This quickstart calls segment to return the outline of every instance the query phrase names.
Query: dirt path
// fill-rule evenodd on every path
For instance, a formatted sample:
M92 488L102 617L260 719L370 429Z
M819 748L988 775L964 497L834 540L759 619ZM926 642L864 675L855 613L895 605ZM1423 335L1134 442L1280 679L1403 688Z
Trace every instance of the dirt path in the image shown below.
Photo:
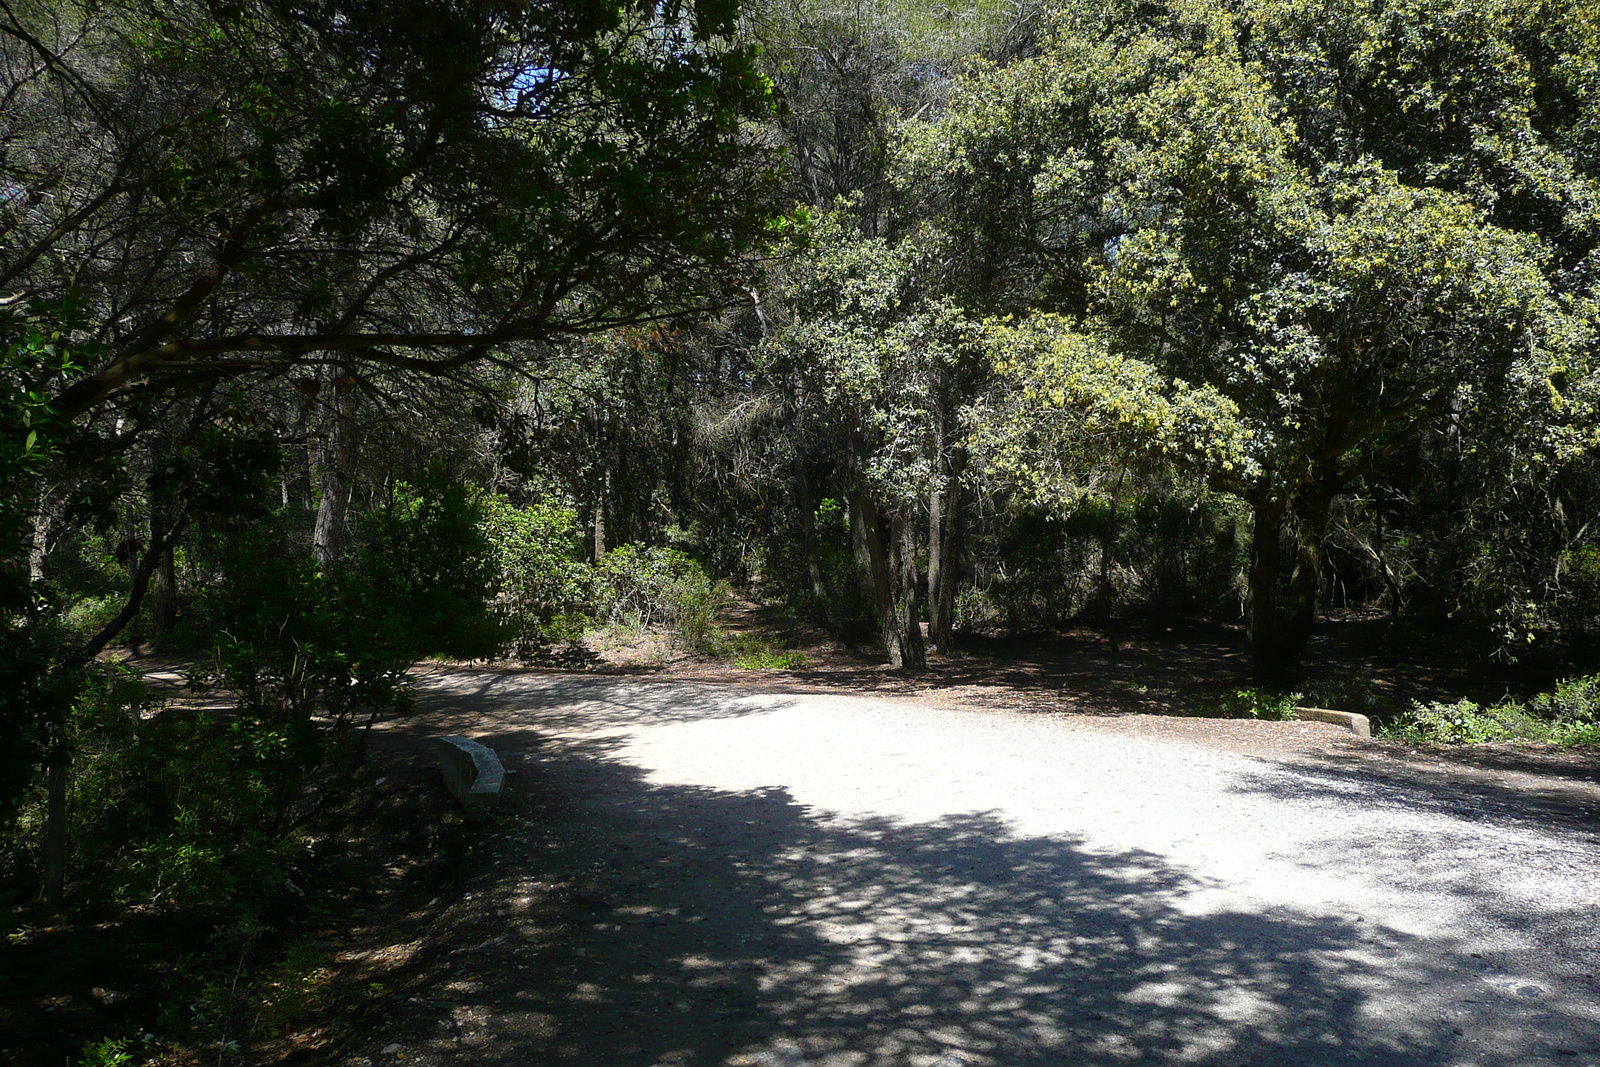
M502 752L516 793L463 897L397 953L414 955L408 984L346 1044L339 1063L927 1067L1127 1064L1600 1064L1600 851L1594 786L1576 782L1534 806L1486 778L1371 764L1320 724L1239 724L1322 739L1273 760L1063 717L932 706L928 702L611 678L452 671L424 680L422 714L389 728L388 745L455 731L477 736Z

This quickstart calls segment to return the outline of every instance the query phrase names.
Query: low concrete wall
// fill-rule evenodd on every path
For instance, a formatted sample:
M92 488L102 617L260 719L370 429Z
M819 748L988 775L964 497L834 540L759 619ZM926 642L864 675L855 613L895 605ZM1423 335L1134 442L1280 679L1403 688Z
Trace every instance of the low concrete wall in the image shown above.
M437 739L441 768L446 785L457 801L471 815L480 815L499 805L504 782L504 769L495 752L483 744L462 736L448 736Z
M1364 715L1327 709L1309 708L1296 708L1294 714L1297 719L1326 722L1346 728L1361 738L1371 738L1370 720Z

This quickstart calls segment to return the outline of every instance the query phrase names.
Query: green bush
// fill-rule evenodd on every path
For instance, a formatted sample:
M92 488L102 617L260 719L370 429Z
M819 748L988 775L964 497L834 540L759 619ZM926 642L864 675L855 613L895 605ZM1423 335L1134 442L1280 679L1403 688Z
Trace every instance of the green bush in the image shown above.
M606 554L594 567L595 617L607 623L643 629L661 625L668 629L676 646L707 653L715 653L716 615L729 601L730 591L727 582L711 579L690 556L673 548L625 545Z
M1463 698L1455 702L1415 702L1410 712L1386 731L1388 736L1411 742L1457 744L1472 744L1508 740L1544 740L1548 731L1520 705L1512 703L1484 706Z
M1600 744L1600 675L1562 680L1551 691L1537 695L1526 702L1506 701L1485 707L1471 701L1415 703L1406 715L1382 731L1384 736L1411 743L1475 744L1502 741L1550 742L1561 745Z
M285 848L273 829L281 784L253 738L236 723L225 725L205 715L154 711L149 692L131 672L109 667L94 674L75 715L73 743L76 756L69 809L77 814L72 835L80 879L94 895L120 903L180 909L200 919L219 921L258 910L283 877Z
M486 529L487 509L474 492L443 474L432 473L413 484L397 483L382 506L363 515L357 527L357 544L349 559L334 571L335 593L346 616L381 620L382 637L414 659L433 654L467 659L487 658L500 652L506 636L491 605L498 581L497 555Z
M527 658L554 644L576 642L589 620L587 609L593 583L592 568L580 558L576 511L545 502L518 508L501 498L493 498L485 505L483 526L498 570L500 605L509 625L513 651Z
M1549 692L1541 694L1527 702L1528 712L1553 724L1592 724L1600 722L1600 674L1562 680Z
M129 1041L125 1039L106 1038L102 1040L85 1045L83 1058L79 1062L79 1067L126 1067L134 1063L134 1055L128 1051Z
M1293 718L1295 709L1304 697L1300 692L1289 692L1285 693L1251 687L1238 689L1221 697L1218 708L1222 718L1251 718L1272 721L1285 721Z
M751 670L773 669L780 670L801 670L807 666L805 654L797 650L779 649L755 635L745 634L731 639L724 643L724 654L732 658L734 666L740 669Z
M752 670L773 669L778 670L802 670L808 665L804 654L796 650L762 650L752 653L747 653L736 657L734 661L735 666L741 669Z

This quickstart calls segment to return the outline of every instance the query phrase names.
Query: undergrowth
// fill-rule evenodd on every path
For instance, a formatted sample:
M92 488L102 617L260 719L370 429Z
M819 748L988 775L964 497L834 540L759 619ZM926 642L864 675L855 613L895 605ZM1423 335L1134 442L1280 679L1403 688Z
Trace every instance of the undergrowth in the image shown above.
M1524 701L1508 700L1485 706L1469 700L1418 702L1398 720L1380 729L1380 736L1408 743L1476 744L1502 741L1543 742L1564 746L1600 744L1600 674L1563 680L1551 690Z
M1281 692L1275 690L1250 687L1235 690L1222 696L1215 707L1215 716L1225 718L1250 718L1271 721L1283 721L1293 718L1294 711L1304 697L1298 692Z
M781 649L755 635L747 634L729 638L724 641L722 654L731 657L735 667L746 670L776 669L781 670L798 670L806 668L807 660L803 652L791 649Z

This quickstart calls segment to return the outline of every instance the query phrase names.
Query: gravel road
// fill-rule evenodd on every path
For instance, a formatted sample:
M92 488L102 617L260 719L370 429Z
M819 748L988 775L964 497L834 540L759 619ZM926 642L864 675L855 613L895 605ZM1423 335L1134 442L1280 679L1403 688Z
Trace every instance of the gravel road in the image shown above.
M503 754L516 796L468 897L438 924L450 944L370 1055L373 1062L760 1067L1028 1067L1077 1064L1513 1065L1547 1062L1600 1067L1600 838L1596 825L1472 791L1467 782L1408 781L1309 758L1287 763L1122 733L1077 718L934 707L906 701L604 678L449 672L424 681L423 711L405 729L472 734Z

